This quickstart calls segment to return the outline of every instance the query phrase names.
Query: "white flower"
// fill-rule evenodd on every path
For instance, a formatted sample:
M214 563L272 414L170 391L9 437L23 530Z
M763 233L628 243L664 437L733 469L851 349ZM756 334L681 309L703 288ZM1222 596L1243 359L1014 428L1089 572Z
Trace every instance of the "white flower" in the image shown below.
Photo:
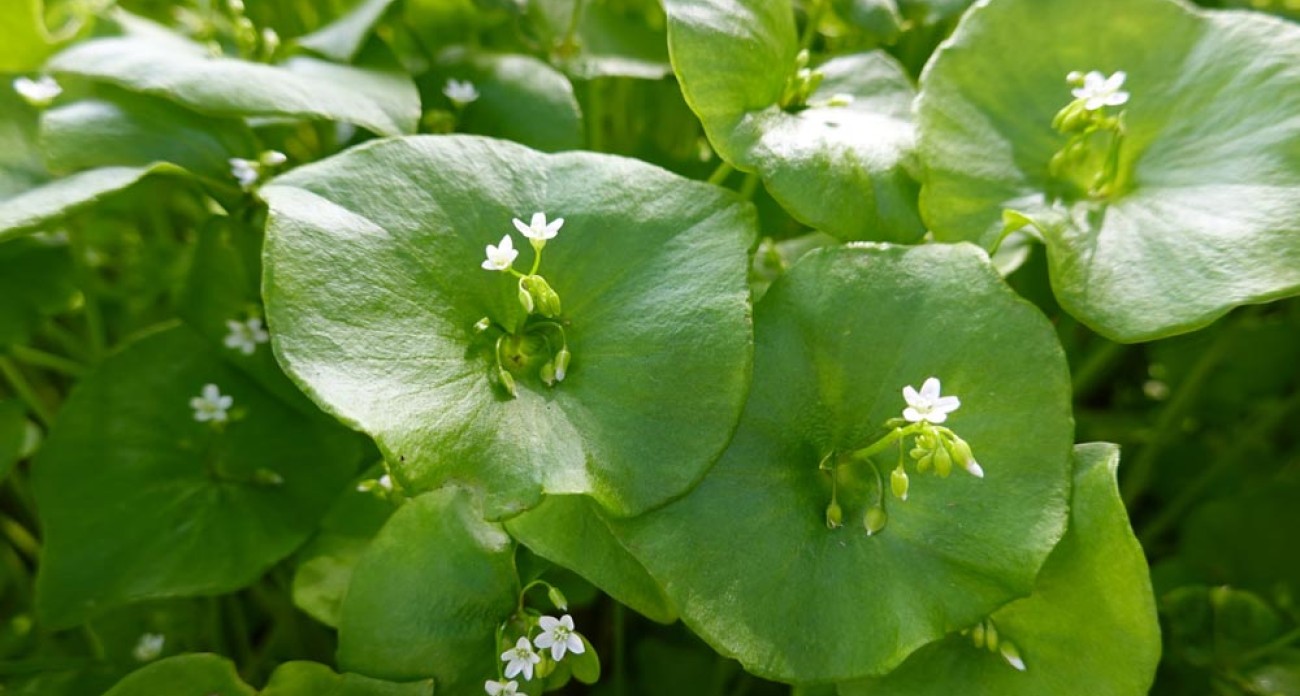
M228 320L227 325L229 332L224 339L224 345L228 348L237 350L245 355L252 355L255 351L258 344L266 343L269 339L269 335L263 327L262 320L258 318L251 318L244 321Z
M523 672L525 680L531 680L533 676L534 666L542 659L535 651L527 638L521 636L514 647L501 654L501 659L507 663L504 672L505 678L512 678Z
M518 683L511 679L510 681L489 681L485 682L485 691L490 696L513 696L517 694Z
M471 81L461 81L453 78L448 80L442 91L444 95L458 107L462 107L479 99L479 93Z
M940 396L940 380L935 377L929 377L923 384L919 393L910 385L903 388L903 396L908 405L903 412L903 418L910 422L916 422L925 421L936 424L943 423L946 419L948 414L960 408L960 400L954 396Z
M48 76L43 76L35 81L25 77L19 77L13 81L13 88L20 96L32 106L40 108L46 107L56 99L63 91L60 85L52 78Z
M1083 85L1072 90L1073 96L1079 99L1085 99L1085 109L1090 110L1096 110L1106 106L1118 106L1127 102L1129 98L1129 93L1120 90L1126 78L1126 73L1122 71L1115 72L1108 78L1098 71L1089 71L1083 78ZM1068 77L1074 77L1073 73Z
M203 387L201 396L190 399L190 405L194 412L194 419L199 422L225 422L228 418L227 410L232 406L233 398L228 395L222 395L216 385L209 383Z
M549 616L544 616L539 619L539 624L543 631L534 641L535 645L540 649L550 648L552 658L557 661L561 660L567 651L577 654L582 654L585 650L582 640L574 631L574 624L570 615L565 614L559 620Z
M259 163L255 161L241 158L230 158L228 161L231 168L231 173L234 178L239 181L242 188L249 189L257 182L260 175L258 167Z
M538 212L533 215L529 224L525 224L521 219L514 218L513 223L517 230L526 237L532 240L543 241L554 238L564 223L564 218L556 218L548 224L544 213Z
M512 238L508 235L504 235L498 246L486 245L486 258L481 265L483 269L495 271L503 271L509 269L518 255L518 251L514 249Z
M134 658L140 662L148 662L154 660L161 654L165 640L165 636L160 634L145 633L141 635L132 652Z

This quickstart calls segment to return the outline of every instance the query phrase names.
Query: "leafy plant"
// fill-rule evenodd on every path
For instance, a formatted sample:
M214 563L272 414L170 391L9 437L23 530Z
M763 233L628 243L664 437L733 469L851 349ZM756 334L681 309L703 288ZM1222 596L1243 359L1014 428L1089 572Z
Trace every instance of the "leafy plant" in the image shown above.
M1300 32L1286 3L1201 8L1176 0L118 0L15 0L1 9L0 230L0 691L22 694L345 696L578 693L630 695L1300 694L1300 587L1293 547L1300 396L1300 228Z

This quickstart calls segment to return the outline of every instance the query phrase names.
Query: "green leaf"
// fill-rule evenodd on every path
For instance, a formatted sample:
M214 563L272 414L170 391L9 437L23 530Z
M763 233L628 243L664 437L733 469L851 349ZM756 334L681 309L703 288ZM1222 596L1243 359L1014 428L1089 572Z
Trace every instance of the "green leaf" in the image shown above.
M31 189L0 202L0 241L39 229L79 210L93 205L117 192L130 188L147 176L154 173L175 174L184 172L172 165L160 163L145 167L105 167L77 173Z
M571 655L567 661L575 679L584 684L594 684L600 679L601 671L600 659L595 649L585 637L579 636L586 650L581 655Z
M1106 442L1076 446L1073 500L1068 530L1043 567L1033 595L998 609L991 617L1000 645L1010 640L1027 666L1023 673L1013 668L998 651L976 647L969 635L954 635L918 650L897 670L879 679L840 686L841 696L870 695L874 696L946 694L1013 696L1138 696L1149 693L1162 644L1149 572L1141 546L1134 537L1115 481L1120 449Z
M970 245L907 247L854 245L812 251L771 287L756 309L754 387L734 440L704 481L683 499L636 519L611 521L611 529L662 585L685 622L716 649L761 677L793 682L845 680L888 672L914 650L1032 590L1035 575L1065 528L1072 433L1069 382L1064 356L1046 319L1004 285L984 254ZM901 390L933 376L962 403L945 424L967 441L986 472L980 480L959 469L948 479L912 471L909 499L901 502L885 492L886 525L870 537L862 524L880 489L869 464L841 464L838 491L844 527L828 530L825 518L831 495L830 475L818 467L830 455L858 450L886 432L880 426L905 408ZM899 455L892 445L875 459L887 479Z
M675 71L689 105L701 119L712 146L727 161L743 171L759 173L771 193L797 220L843 239L913 241L925 233L916 210L916 185L912 180L914 130L910 113L914 88L900 66L882 52L841 57L815 67L825 75L824 83L809 97L810 108L791 112L779 106L787 78L794 74L798 45L790 0L750 3L733 0L667 0L669 46ZM842 107L824 104L835 94L849 95L853 102Z
M751 346L745 276L754 212L718 188L688 181L634 160L584 153L543 155L512 144L470 136L409 138L369 144L279 177L261 190L270 207L264 286L277 355L288 372L323 408L374 437L406 489L420 492L453 480L486 489L488 515L497 519L536 505L544 493L589 495L617 514L634 514L684 492L700 478L730 438L747 387ZM511 217L530 217L536 210L567 219L562 232L547 245L542 271L563 299L562 320L573 358L568 378L549 388L536 375L536 367L517 373L518 398L510 398L495 380L494 335L479 336L473 327L482 317L512 330L524 321L514 277L483 270L484 248L513 231ZM402 206L391 205L397 192L407 193Z
M310 119L334 120L352 123L381 135L397 135L414 132L420 112L419 96L409 78L402 74L351 67L300 57L281 67L222 57L211 57L200 45L187 52L175 44L137 38L112 37L82 42L56 55L46 67L56 74L75 76L116 85L127 90L168 99L195 111L213 116L283 116Z
M34 464L32 479L44 532L43 560L37 582L37 611L50 627L72 626L100 609L146 598L215 594L242 588L302 543L352 474L359 454L351 435L290 408L209 352L200 336L178 326L147 336L106 360L72 391ZM234 399L231 417L223 431L196 421L190 403L209 382ZM278 485L260 480L272 471L283 480Z
M441 92L448 78L471 81L479 92L479 98L465 107L458 117L459 128L464 132L503 138L548 152L579 149L585 144L582 116L571 83L564 75L540 60L525 55L452 52L442 55L437 70L429 74L434 81L430 90L438 93L437 100L450 104Z
M394 0L360 0L350 11L329 24L309 34L296 39L296 44L340 63L347 63L352 61L360 51L366 40L392 4Z
M161 161L169 162L232 187L236 186L228 160L233 157L256 158L258 146L249 128L240 121L203 116L166 100L104 88L101 97L72 102L45 112L41 126L41 147L52 170L65 172L104 166L144 166Z
M494 676L497 659L496 630L514 611L518 589L510 537L497 525L484 522L468 491L447 487L410 500L392 516L356 567L344 604L340 623L338 661L342 669L379 678L401 681L433 677L440 693L478 693L484 680Z
M356 565L376 535L397 508L396 502L381 489L365 491L350 486L335 502L322 521L317 535L299 552L293 580L292 593L294 602L299 608L326 625L338 627L341 609Z
M5 479L21 457L27 438L28 431L25 408L21 401L17 400L0 401L0 483ZM0 579L0 589L5 585Z
M1012 209L1037 220L1046 240L1053 287L1061 306L1096 331L1121 342L1141 341L1198 329L1240 304L1261 302L1300 292L1300 197L1291 194L1300 184L1300 76L1292 68L1300 59L1300 26L1259 14L1204 12L1170 0L999 0L982 4L968 13L924 75L918 107L924 173L923 213L939 240L970 240L992 249L1001 234L1003 210ZM1049 178L1048 162L1067 140L1050 126L1054 115L1073 98L1064 76L1071 71L1126 71L1125 138L1119 165L1126 184L1106 201L1078 194L1073 183ZM1153 47L1153 35L1167 38Z
M256 691L241 680L232 662L226 658L215 654L200 653L176 656L152 663L129 675L107 692L104 696L211 696L216 693L222 696L256 696Z
M54 48L54 43L45 24L43 0L7 0L0 10L0 26L5 26L4 41L0 43L0 73L16 73L37 70Z
M535 553L577 573L617 600L655 621L666 624L676 621L676 612L662 590L639 562L628 553L611 533L590 501L578 496L549 496L539 506L508 521L506 527L509 533Z
M259 696L432 696L435 688L431 680L402 684L377 680L351 673L336 674L327 666L314 662L296 661L281 664L271 676L270 680Z
M49 316L71 309L80 297L73 275L72 257L64 242L47 238L21 238L0 243L0 297L5 298L0 304L0 351L12 345L28 341L32 332Z
M27 104L12 89L4 88L0 90L0 201L22 192L48 179L41 153L37 146L38 120L38 111Z

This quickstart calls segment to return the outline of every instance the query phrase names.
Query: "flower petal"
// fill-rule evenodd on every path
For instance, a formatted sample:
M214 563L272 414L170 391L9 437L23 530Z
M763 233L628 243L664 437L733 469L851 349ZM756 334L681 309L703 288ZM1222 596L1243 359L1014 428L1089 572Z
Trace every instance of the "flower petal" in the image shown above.
M929 377L923 384L920 391L920 395L929 402L933 402L940 397L941 387L940 380L935 377Z
M933 409L947 413L957 410L960 406L960 401L958 397L954 396L944 396L937 399L933 404Z
M521 220L518 218L513 218L512 223L518 231L526 236L531 236L531 228Z
M917 391L909 385L904 387L902 391L905 402L910 406L919 406L921 398Z
M583 654L585 651L585 646L577 634L570 634L566 641L566 645L569 651L575 654Z

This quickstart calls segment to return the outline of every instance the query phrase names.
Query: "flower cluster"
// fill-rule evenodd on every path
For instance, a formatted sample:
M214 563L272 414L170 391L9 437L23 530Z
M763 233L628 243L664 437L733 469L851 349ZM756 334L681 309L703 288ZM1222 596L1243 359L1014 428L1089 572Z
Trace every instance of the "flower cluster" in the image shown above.
M279 151L269 150L260 154L257 160L252 160L241 158L232 158L228 160L231 170L231 174L239 183L243 190L251 190L264 175L273 169L287 163L287 156Z
M1108 107L1120 107L1129 102L1130 94L1122 89L1127 78L1125 71L1117 71L1108 76L1098 71L1083 72L1073 70L1065 78L1074 99L1057 113L1052 122L1053 128L1070 139L1049 161L1049 173L1058 180L1072 180L1083 187L1091 197L1105 198L1121 187L1119 163L1120 150L1125 132L1124 112L1113 115L1108 112ZM1105 153L1098 157L1092 156L1094 152Z
M529 346L538 343L528 339L535 336L544 344L550 356L540 367L539 376L550 387L566 378L571 358L563 325L556 321L562 312L562 300L545 278L538 273L544 249L548 241L555 238L564 224L563 217L548 221L544 212L535 212L528 224L516 217L512 221L516 230L527 238L534 251L534 260L528 273L520 273L513 266L519 254L510 235L504 234L499 243L485 245L485 258L480 264L484 270L509 273L518 279L517 298L526 318L513 333L504 329L497 340L496 359L498 381L512 397L516 395L515 379L507 365L522 365L530 362ZM474 330L482 334L497 325L487 316L475 323ZM546 320L528 323L534 315Z
M217 385L209 383L203 386L200 396L195 397L190 400L190 405L194 412L193 416L196 421L217 424L225 423L229 418L228 412L233 404L233 397L229 395L222 395Z
M448 98L457 109L462 109L479 98L479 93L471 81L462 81L452 78L447 81L442 91L444 95Z
M558 619L551 616L541 616L535 622L541 633L530 640L527 636L520 636L513 646L501 653L500 658L504 664L503 679L485 682L485 692L491 696L517 693L518 683L514 678L522 674L524 681L532 680L534 676L543 677L568 654L580 655L586 653L586 645L580 634L576 632L572 616L565 614ZM549 652L549 658L544 654Z
M992 619L986 619L970 629L962 631L962 635L970 637L974 646L1000 655L1007 664L1018 671L1026 671L1027 667L1017 646L1011 641L1000 635Z
M263 321L255 316L244 320L227 320L228 333L224 339L224 345L245 355L253 355L258 345L263 344L269 341L269 335L263 325Z

